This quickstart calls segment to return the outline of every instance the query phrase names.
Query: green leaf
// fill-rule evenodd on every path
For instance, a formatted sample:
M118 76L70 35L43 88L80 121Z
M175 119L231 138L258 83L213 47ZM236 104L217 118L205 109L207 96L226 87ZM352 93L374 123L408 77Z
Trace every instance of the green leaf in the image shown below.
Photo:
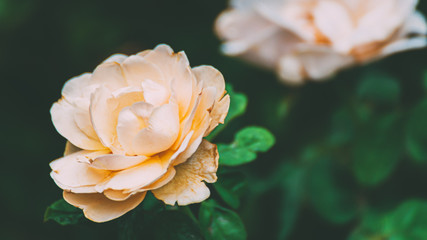
M176 210L170 211L163 211L156 215L152 223L153 234L153 238L145 238L143 239L164 240L168 240L172 239L177 240L202 240L203 238L198 227L194 221L188 216L184 213Z
M244 226L239 216L234 212L230 210L220 206L213 200L209 200L202 203L199 212L199 219L201 228L206 240L243 240L247 239L247 234L245 230Z
M399 82L394 78L383 73L375 73L375 72L367 75L363 78L359 85L357 89L357 95L360 100L364 101L378 105L391 105L395 104L399 101L400 95L400 89Z
M204 240L197 224L190 216L185 213L186 208L182 208L171 210L159 209L146 211L142 207L137 211L133 211L119 218L119 239L122 240L147 239L154 240L167 240L171 239L182 240Z
M316 160L317 161L312 167L308 175L307 185L309 198L313 206L318 213L328 220L334 223L339 224L345 223L351 220L356 216L358 207L355 193L351 191L354 187L349 179L347 174L344 169L340 168L337 163L328 158L323 157Z
M230 144L218 144L218 149L220 157L219 162L224 165L235 166L247 163L255 160L257 156L256 153L268 151L275 143L275 139L273 135L267 130L259 127L247 127L237 133L234 141Z
M243 164L248 163L256 159L257 155L253 152L245 148L241 148L237 146L221 144L217 144L219 154L220 158L219 159L219 163L223 165L234 166L240 165Z
M267 130L263 128L257 127L247 127L240 131L236 134L235 144L255 152L265 152L269 150L274 144L275 143L275 139L273 135Z
M427 239L427 201L423 200L410 200L405 202L392 211L381 214L372 214L368 213L363 219L362 223L352 234L349 239L352 240L379 239L402 240L420 240Z
M335 112L332 118L331 131L328 137L328 142L333 146L341 146L351 141L355 131L355 122L351 111L346 107Z
M45 222L51 220L52 220L64 226L67 225L77 224L83 217L83 214L81 210L69 204L65 201L62 199L55 202L46 209L44 216L44 220Z
M211 140L223 130L227 124L237 117L243 114L246 110L247 105L248 101L247 97L244 94L235 92L231 84L227 84L226 87L227 92L230 96L230 105L228 113L223 125L218 125L215 129L206 139Z
M422 163L427 161L427 103L427 99L422 101L411 111L410 116L406 124L405 134L406 136L405 142L406 148L411 157L414 161Z
M246 183L246 178L243 174L236 172L227 174L223 174L218 177L218 181L213 185L220 196L224 201L226 203L231 207L235 209L239 207L240 203L239 195L246 186L247 182Z
M371 120L358 131L355 144L352 149L353 164L352 169L355 176L361 185L370 186L374 186L379 184L388 178L395 168L400 158L402 152L401 131L401 123L399 115L395 114L386 114Z
M282 173L283 179L281 182L281 189L283 192L284 199L282 201L281 205L278 207L280 215L279 221L280 227L279 235L279 239L287 239L291 232L296 222L302 200L304 194L305 186L306 169L296 165L287 163L283 166Z

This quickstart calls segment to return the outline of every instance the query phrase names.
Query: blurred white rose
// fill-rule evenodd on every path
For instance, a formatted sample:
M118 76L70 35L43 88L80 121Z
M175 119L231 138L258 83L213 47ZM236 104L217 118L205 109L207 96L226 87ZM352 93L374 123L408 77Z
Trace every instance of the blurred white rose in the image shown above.
M66 83L62 91L62 98L51 107L52 120L58 132L68 140L65 156L50 163L51 175L58 186L64 190L63 195L65 200L76 207L82 208L86 217L97 222L109 221L122 215L134 208L143 201L147 191L152 191L154 196L168 204L184 205L202 201L209 197L210 191L203 182L215 182L218 163L218 154L216 146L203 139L227 116L230 100L229 95L225 95L225 85L222 73L210 66L202 66L191 68L184 52L175 53L168 45L160 45L153 50L148 50L132 56L114 55L103 62L93 72L77 76Z
M295 84L301 84L306 79L323 79L329 77L342 68L370 61L384 57L393 53L426 46L425 35L427 31L426 21L422 14L415 10L418 0L231 0L231 7L219 16L216 23L216 33L224 40L223 49L224 53L234 56L238 56L265 67L276 70L278 74L286 83Z

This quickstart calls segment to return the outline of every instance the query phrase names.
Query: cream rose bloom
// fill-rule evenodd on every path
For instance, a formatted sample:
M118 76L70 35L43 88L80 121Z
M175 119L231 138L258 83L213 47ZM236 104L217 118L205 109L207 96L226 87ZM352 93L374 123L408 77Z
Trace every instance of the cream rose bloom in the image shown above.
M175 204L184 205L201 202L210 196L209 190L203 181L211 183L217 180L218 153L215 145L203 139L220 123L223 123L228 111L230 100L229 95L225 95L225 85L222 73L210 66L202 66L191 68L184 52L175 53L168 45L159 45L153 50L149 50L130 56L120 54L111 56L96 68L93 73L86 73L70 80L63 87L62 98L51 107L52 120L57 131L68 140L65 156L51 163L51 176L59 187L63 189L63 197L69 203L82 209L86 217L96 222L105 222L118 217L133 209L143 201L147 191L152 191L155 197L171 205Z
M425 35L427 31L426 21L421 13L415 10L418 0L231 0L231 8L222 13L218 18L216 24L216 32L225 42L223 46L223 52L229 55L238 56L268 68L275 69L280 77L286 82L292 84L301 84L306 79L324 79L334 74L341 68L374 60L397 52L426 46Z

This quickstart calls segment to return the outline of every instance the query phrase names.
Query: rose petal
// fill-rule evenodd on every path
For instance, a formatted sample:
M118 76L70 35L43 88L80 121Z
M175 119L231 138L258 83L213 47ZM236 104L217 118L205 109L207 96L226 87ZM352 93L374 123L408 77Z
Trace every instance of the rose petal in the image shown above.
M171 90L175 92L176 97L179 108L179 116L182 117L187 113L190 104L194 86L196 81L191 71L187 57L184 52L180 52L175 54L169 46L165 45L158 45L154 50L144 55L144 59L158 66L164 74L165 80L165 86L170 86Z
M115 201L123 201L127 199L133 195L130 193L125 193L121 190L116 190L108 189L103 192L103 194L109 199Z
M77 207L83 209L84 215L89 219L95 222L104 222L112 220L121 216L138 206L143 200L145 198L146 192L136 194L132 196L126 200L122 201L114 201L109 199L100 193L88 194L79 194L71 193L64 191L63 196L66 201L72 205Z
M149 158L145 156L129 156L114 154L108 154L106 155L98 156L91 162L89 166L98 169L116 171L126 169L137 165L143 162Z
M149 79L156 82L160 84L164 83L164 76L163 72L159 68L159 67L151 63L142 57L137 55L134 55L127 58L122 64L123 72L125 77L127 81L130 86L140 86L142 81Z
M166 172L168 166L165 166L161 159L154 157L149 159L134 167L123 170L116 173L111 176L111 179L102 186L102 189L108 189L119 190L131 189L131 191L144 187L154 182L163 176ZM101 189L97 189L100 191Z
M210 143L207 141L203 141L198 150L188 161L176 167L176 175L168 184L158 189L152 190L155 197L163 201L167 204L172 205L176 202L180 205L188 205L188 204L200 202L208 198L211 193L203 181L211 183L215 182L217 178L216 173L218 165L218 153L215 145Z
M214 67L210 66L203 65L203 66L196 67L192 69L193 72L198 82L202 82L203 89L204 88L211 87L215 88L217 93L215 97L215 98L218 102L221 99L225 92L225 83L223 75L216 69Z
M160 178L154 182L147 186L140 188L141 189L130 191L133 192L142 192L150 190L157 189L165 185L173 179L176 173L176 171L174 167L170 167L166 173ZM130 190L126 190L124 192L126 193Z
M332 43L333 47L336 51L344 53L348 53L353 46L351 44L351 38L353 30L354 30L353 21L346 7L342 3L334 1L320 1L316 6L313 12L314 20L317 27Z
M228 112L230 104L230 96L226 94L220 101L215 104L210 115L212 119L208 129L207 130L205 134L205 137L217 127L219 123L223 124Z
M101 87L96 90L92 96L90 110L92 124L102 143L112 149L114 153L123 153L124 151L118 142L116 137L117 133L117 127L119 114L122 109L142 100L142 93L137 91L127 91L120 94L115 93L116 97L105 87Z
M153 112L149 119L148 126L139 132L135 137L133 143L133 148L135 153L139 155L144 155L149 156L160 152L166 150L174 143L177 138L179 129L179 123L178 112L176 106L169 104L165 104L153 110Z
M73 191L74 188L82 187L87 186L93 186L104 181L106 177L110 174L110 171L95 169L90 167L85 163L101 155L105 155L109 151L90 151L84 150L66 156L51 162L50 164L51 170L52 168L51 176L54 180L61 187L65 190Z
M119 114L118 118L117 129L117 134L118 140L121 145L125 150L127 154L131 155L135 155L132 144L133 140L139 131L144 128L148 126L148 119L151 114L153 110L153 105L143 102L138 102L129 107L123 108Z
M101 64L94 70L92 77L92 83L102 85L113 91L120 88L125 87L127 85L124 77L122 73L122 69L119 63L118 63L114 61L109 61Z
M141 83L144 96L145 102L149 103L155 106L159 106L165 103L169 99L170 95L170 94L169 90L162 85L156 82L149 79L147 79L141 82Z
M96 135L88 135L88 131L84 132L78 125L75 120L76 113L84 111L62 99L55 103L54 103L50 111L53 123L57 131L64 137L74 145L80 148L90 150L100 150L105 148ZM79 114L79 117L83 117L84 115ZM90 125L90 120L88 122Z

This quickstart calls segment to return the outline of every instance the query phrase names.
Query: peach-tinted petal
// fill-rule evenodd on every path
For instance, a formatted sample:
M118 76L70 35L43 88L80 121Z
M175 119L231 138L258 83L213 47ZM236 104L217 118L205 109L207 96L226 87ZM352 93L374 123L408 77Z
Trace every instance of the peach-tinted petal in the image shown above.
M71 104L65 100L60 100L56 103L54 103L50 111L51 113L52 121L57 131L69 141L74 145L80 148L90 150L96 150L105 149L102 143L98 140L97 136L88 136L86 132L81 129L78 125L75 119L77 113L83 111L83 110ZM81 117L83 115L77 115ZM90 124L90 121L87 123Z
M165 85L170 86L171 90L175 92L177 103L179 107L179 116L181 117L186 114L192 98L193 90L196 81L191 71L187 57L184 52L180 52L175 54L169 46L165 45L158 45L154 50L148 53L143 58L156 65L161 69L164 74L165 80Z
M62 189L72 191L74 188L88 186L92 186L102 182L105 178L109 176L110 171L101 170L92 168L86 163L100 155L105 155L109 151L90 151L84 150L66 156L51 162L50 164L51 170L52 168L51 176L56 183L60 183L64 188Z
M95 222L105 222L119 217L138 206L143 200L145 198L146 192L139 193L134 195L123 201L114 201L109 199L100 193L86 194L77 194L64 191L63 196L66 201L72 205L77 207L83 209L84 215L89 219Z
M136 190L131 191L132 192L143 192L145 191L157 189L165 185L173 179L176 173L176 171L174 167L170 167L166 173L160 178L154 182L146 186ZM125 189L124 193L131 192L127 190L126 190Z
M142 57L136 55L128 57L122 64L122 68L127 82L130 86L140 86L142 81L149 79L156 82L160 83L164 83L164 76L162 72L159 67L149 62Z
M132 194L130 193L125 193L121 190L117 190L107 189L108 190L104 190L103 194L108 198L111 200L116 201L123 201L129 198Z
M106 59L103 63L109 63L113 62L117 63L121 63L129 56L122 54L115 54Z
M63 97L69 102L76 102L78 101L82 106L81 107L85 109L89 107L90 101L90 95L95 89L99 85L93 85L91 81L91 78L92 74L86 73L85 73L67 81L64 85L62 92ZM81 103L86 102L83 104Z
M217 93L215 97L216 100L220 100L224 94L225 92L225 83L223 75L216 69L215 68L211 66L207 66L203 65L203 66L196 67L192 69L193 73L195 74L196 78L198 81L203 83L202 87L204 88L211 87L215 88Z
M143 100L141 92L135 91L129 91L121 92L119 95L117 92L115 97L108 89L104 87L100 87L92 96L90 109L91 119L94 128L102 143L107 146L114 151L112 152L122 153L123 151L117 142L116 134L117 130L116 127L118 123L118 117L121 110L126 107L130 106L136 102L139 102Z
M133 140L139 131L144 128L148 126L148 120L153 110L153 105L143 102L136 102L132 106L123 108L119 114L118 118L117 129L117 137L119 142L126 152L126 153L130 155L135 155L132 144L133 144Z
M107 62L103 63L96 68L93 73L92 78L92 82L95 84L101 84L109 89L113 91L120 88L125 87L126 87L126 82L122 72L122 69L119 63L118 63L114 61L110 62Z
M365 13L358 20L357 28L353 34L353 45L363 45L371 42L382 41L390 37L410 14L414 10L418 0L376 0L374 1L367 1L364 5Z
M175 141L177 139L179 128L179 121L177 107L171 104L165 104L153 110L153 112L149 119L148 123L148 127L143 129L135 136L133 144L133 149L136 154L149 156L150 155L155 154L168 149Z
M427 46L427 38L425 37L417 37L415 38L398 40L386 46L381 50L380 54L375 57L378 58L390 55L396 53L408 50L413 49L423 48Z
M351 36L354 28L353 23L353 19L344 4L335 1L330 0L326 1L320 1L316 6L313 12L314 20L316 25L323 34L331 41L334 48L339 52L346 53L350 51L352 47L351 42Z
M115 171L120 170L126 169L137 165L143 162L149 158L145 156L128 156L116 154L107 154L105 155L99 156L94 159L90 163L90 167L96 168L99 169Z
M154 182L160 178L165 174L167 170L167 166L164 166L163 162L157 157L154 157L147 160L136 166L118 172L111 176L111 179L107 183L103 185L103 189L108 189L119 190L128 189L135 190L141 188L150 184Z
M302 84L303 83L306 76L305 75L303 64L302 64L300 59L295 55L294 54L290 54L282 57L279 62L278 71L280 77L287 83L294 85Z
M170 91L163 85L149 79L147 79L141 82L143 94L144 94L144 98L145 102L149 103L155 106L159 106L165 103L169 99L170 95Z
M212 110L211 114L212 120L205 134L206 137L212 130L214 130L219 123L223 124L228 112L230 104L230 96L226 94L220 101L215 104Z
M245 12L233 10L226 10L218 18L216 22L215 29L218 35L226 41L222 47L223 52L229 55L237 55L242 53L261 42L272 36L277 30L276 26L258 15L251 12ZM246 28L247 24L251 26L251 28Z
M218 153L215 145L210 143L207 141L203 141L198 150L189 160L182 164L176 166L176 175L168 184L158 189L152 191L155 197L165 202L166 204L173 205L177 202L180 205L188 205L188 204L200 202L208 198L211 193L203 181L211 183L215 182L217 178L216 173L218 165Z

